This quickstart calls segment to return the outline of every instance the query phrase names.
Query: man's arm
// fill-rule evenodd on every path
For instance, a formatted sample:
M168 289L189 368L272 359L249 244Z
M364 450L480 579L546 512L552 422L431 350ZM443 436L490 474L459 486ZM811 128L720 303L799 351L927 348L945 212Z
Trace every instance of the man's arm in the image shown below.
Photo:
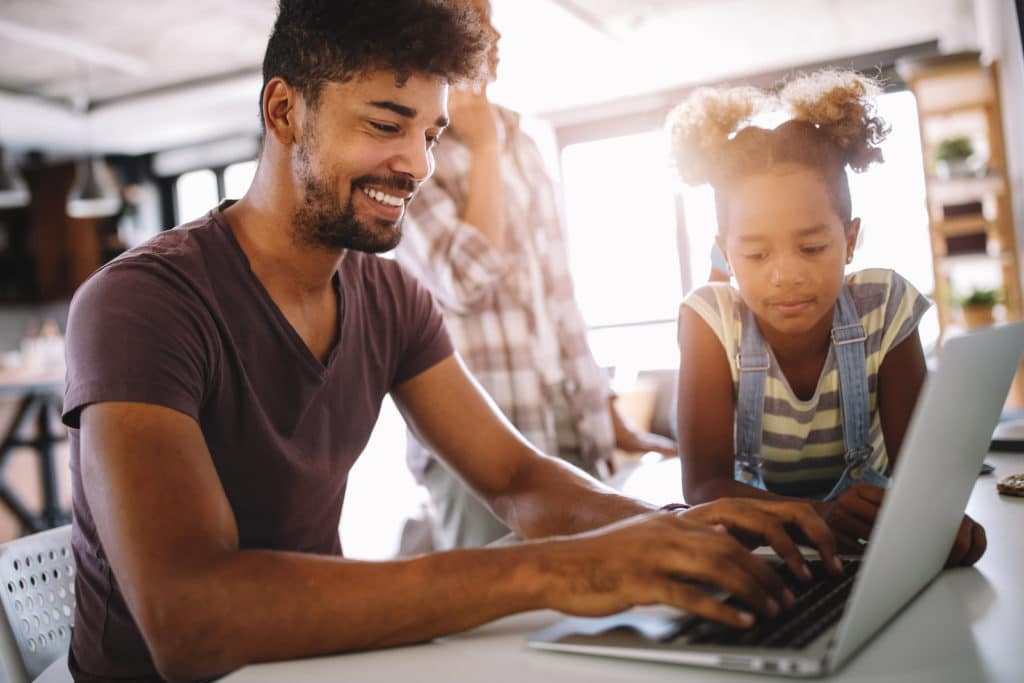
M690 581L706 583L739 596L754 612L771 616L792 599L774 573L730 535L713 530L718 524L772 544L796 566L801 560L784 527L795 524L830 556L831 539L822 521L807 506L767 509L736 501L697 508L692 519L654 511L577 537L563 537L511 547L463 550L392 562L363 562L316 555L240 548L236 523L197 423L184 414L156 405L112 402L88 405L81 413L82 484L109 564L163 678L187 680L221 674L249 663L403 644L461 631L511 613L544 607L582 615L606 615L638 604L668 604L740 627L753 623L753 614L726 605ZM485 491L490 502L527 537L595 527L646 509L528 448L489 408L453 358L408 381L396 391L406 411L440 446L463 476ZM467 447L493 453L498 467L467 463ZM431 407L462 405L436 414ZM539 479L551 475L564 489ZM443 429L444 419L463 429Z
M81 418L83 485L105 553L160 673L170 680L186 680L221 674L248 663L407 643L463 630L503 615L541 606L543 584L534 573L536 564L520 552L516 565L510 548L442 554L396 562L372 563L296 553L240 549L236 523L197 424L184 414L150 404L102 403L84 408Z
M652 510L651 506L621 495L562 461L542 454L526 441L502 415L464 367L458 356L452 356L401 385L394 392L397 404L422 441L462 478L505 523L522 538L534 538L582 532Z
M539 538L615 528L615 523L648 511L651 506L619 494L562 461L541 454L515 432L468 373L457 356L452 356L401 385L393 393L403 414L426 442L484 501L511 528L524 538ZM801 501L744 501L732 499L694 507L681 516L688 521L702 523L704 530L717 525L773 546L799 574L802 559L784 528L796 529L812 544L819 548L826 559L833 559L834 542L824 522L809 504ZM625 554L630 572L657 573L656 567L646 568L644 554ZM611 566L612 556L623 552L606 545L606 555L593 558ZM670 535L658 542L670 543ZM677 578L688 575L684 570Z

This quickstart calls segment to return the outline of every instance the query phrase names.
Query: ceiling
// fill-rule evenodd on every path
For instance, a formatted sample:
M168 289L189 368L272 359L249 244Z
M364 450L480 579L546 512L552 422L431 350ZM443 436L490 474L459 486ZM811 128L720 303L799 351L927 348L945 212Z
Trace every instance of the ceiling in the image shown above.
M18 152L38 148L52 155L77 154L86 149L108 153L135 154L258 133L257 105L263 49L275 15L276 0L0 0L0 142ZM495 23L502 33L500 78L491 91L494 99L517 109L557 118L559 113L588 111L610 101L692 83L709 81L934 40L953 50L977 43L972 0L493 0Z

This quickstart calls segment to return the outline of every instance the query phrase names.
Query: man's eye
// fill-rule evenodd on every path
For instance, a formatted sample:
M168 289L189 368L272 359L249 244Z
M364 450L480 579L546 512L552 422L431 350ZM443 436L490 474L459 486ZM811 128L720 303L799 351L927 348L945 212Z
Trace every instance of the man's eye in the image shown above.
M400 130L398 127L392 124L389 124L371 121L369 122L372 127L382 132L389 133L396 133Z
M753 252L751 253L742 254L744 258L749 260L756 261L764 260L768 254L765 252Z

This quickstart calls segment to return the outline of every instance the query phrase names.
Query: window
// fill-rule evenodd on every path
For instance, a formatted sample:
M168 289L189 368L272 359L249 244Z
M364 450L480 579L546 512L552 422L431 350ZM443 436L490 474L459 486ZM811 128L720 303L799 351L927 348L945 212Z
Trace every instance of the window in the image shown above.
M181 224L195 219L206 213L218 203L218 183L216 174L212 170L204 169L182 174L175 183L175 204L177 212L177 223Z
M615 368L615 382L628 386L637 369L675 367L678 362L675 327L676 314L682 295L675 198L676 179L669 163L667 139L661 130L576 144L565 148L562 157L570 265L581 310L592 331L589 340L599 365Z
M224 197L230 199L237 199L243 196L247 192L256 172L257 164L257 160L253 160L244 162L233 164L225 168L223 174Z
M201 216L217 205L224 198L237 199L244 195L252 182L257 166L256 159L232 164L223 168L198 170L185 173L179 176L174 184L174 195L176 211L175 224L185 223Z

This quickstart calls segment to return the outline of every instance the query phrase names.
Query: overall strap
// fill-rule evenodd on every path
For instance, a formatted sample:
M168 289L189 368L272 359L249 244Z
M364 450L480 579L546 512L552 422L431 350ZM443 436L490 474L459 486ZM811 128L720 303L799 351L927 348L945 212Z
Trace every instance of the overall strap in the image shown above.
M844 456L848 469L855 472L859 470L871 455L872 449L869 440L870 418L866 363L866 335L857 313L849 286L844 284L835 307L831 336L839 374L839 389L845 452Z
M742 332L740 350L736 358L738 373L738 382L735 429L736 478L743 483L764 487L760 472L760 460L765 387L770 359L768 349L751 309L740 302Z

